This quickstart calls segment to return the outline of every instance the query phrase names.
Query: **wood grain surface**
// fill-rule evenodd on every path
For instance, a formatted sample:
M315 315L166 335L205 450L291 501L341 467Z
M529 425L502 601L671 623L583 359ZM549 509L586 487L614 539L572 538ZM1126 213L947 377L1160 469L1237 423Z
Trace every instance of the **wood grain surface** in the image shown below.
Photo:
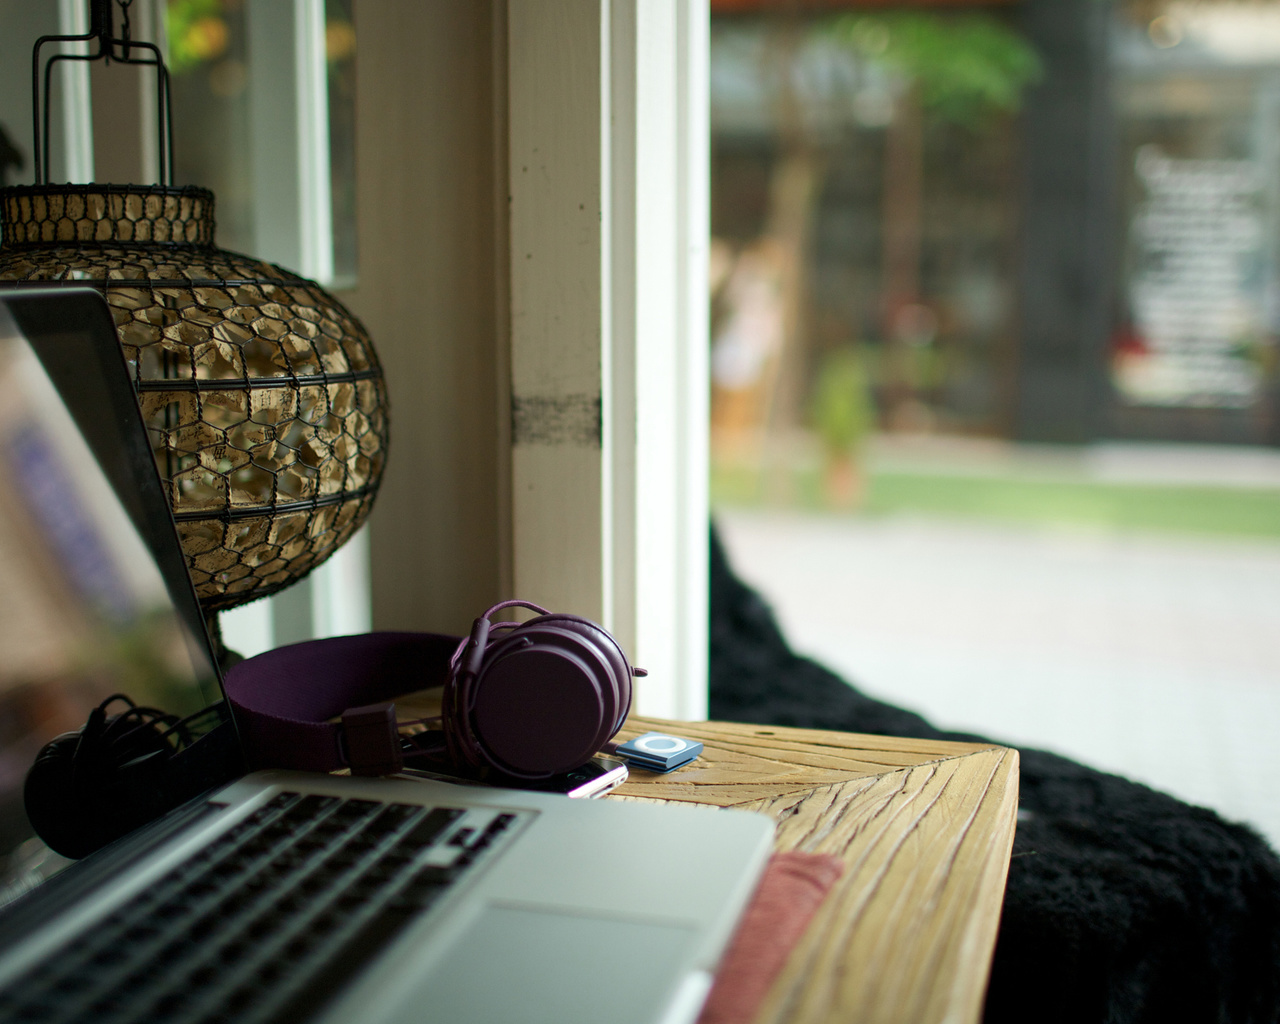
M777 822L777 848L834 854L845 862L845 871L795 950L757 1016L757 1024L824 1024L831 1021L918 1024L978 1021L995 939L1016 819L1018 752L1003 747L713 722L670 722L632 717L620 735L626 739L652 729L703 740L704 753L694 764L664 776L638 770L610 799L693 802L761 811Z

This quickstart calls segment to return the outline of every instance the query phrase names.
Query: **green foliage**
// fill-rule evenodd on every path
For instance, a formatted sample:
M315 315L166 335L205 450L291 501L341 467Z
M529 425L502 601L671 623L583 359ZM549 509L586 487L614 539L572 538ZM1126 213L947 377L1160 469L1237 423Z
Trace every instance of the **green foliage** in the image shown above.
M1140 531L1268 537L1280 536L1280 490L1192 486L1131 484L1091 481L1025 480L959 476L950 477L884 473L872 483L870 507L872 511L909 511L919 514L1011 522L1069 525L1112 531Z
M972 127L994 112L1014 112L1020 107L1023 90L1042 76L1042 65L1035 51L1021 35L996 18L981 13L950 17L924 12L900 11L842 16L830 25L832 36L850 46L865 59L882 64L917 88L923 108L943 120Z
M168 68L174 74L183 74L220 55L226 48L227 27L223 17L223 0L168 0L165 13L167 38L169 42Z
M1075 528L1112 533L1144 533L1280 539L1280 489L1130 484L1095 481L1021 479L895 471L873 468L863 515L876 516L914 515L937 518ZM724 507L756 507L769 501L760 472L713 465L711 480L712 504ZM816 466L795 467L789 489L797 508L825 510L821 474Z
M814 427L829 451L836 454L857 450L875 428L876 419L868 375L858 350L851 345L826 354L821 363L812 396L811 416Z

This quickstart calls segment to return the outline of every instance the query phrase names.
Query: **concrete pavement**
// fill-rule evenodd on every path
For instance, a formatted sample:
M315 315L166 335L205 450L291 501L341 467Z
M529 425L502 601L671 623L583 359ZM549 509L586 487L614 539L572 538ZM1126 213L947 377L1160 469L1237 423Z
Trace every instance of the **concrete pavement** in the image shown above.
M872 695L918 710L941 727L973 730L1011 743L1051 749L1252 823L1280 847L1280 543L1051 530L901 517L877 519L777 511L720 510L716 517L736 569L771 601L793 646L826 664Z

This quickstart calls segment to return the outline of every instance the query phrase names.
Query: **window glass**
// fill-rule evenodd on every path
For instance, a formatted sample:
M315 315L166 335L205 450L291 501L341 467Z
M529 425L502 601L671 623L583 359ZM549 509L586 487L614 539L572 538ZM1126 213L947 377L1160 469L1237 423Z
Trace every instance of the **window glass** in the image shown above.
M1280 842L1280 813L1265 778L1279 769L1280 657L1273 642L1280 589L1280 3L1251 0L1011 0L1007 2L797 4L776 0L711 0L711 498L732 562L773 604L789 642L874 696L923 713L939 725L1066 753L1252 822Z
M250 134L248 40L245 5L234 0L168 0L166 22L173 103L175 184L197 184L215 191L218 245L234 251L253 252L255 248L252 194L253 184Z
M264 0L167 0L167 26L174 101L176 182L210 187L217 197L218 241L225 248L260 255L306 273L307 257L300 252L300 211L279 209L297 200L301 161L327 158L324 173L332 231L330 271L319 274L323 283L351 286L355 276L354 114L356 41L351 0L287 3ZM323 138L317 139L305 114L297 63L322 60L325 71ZM298 25L314 7L323 14L322 32L312 39Z

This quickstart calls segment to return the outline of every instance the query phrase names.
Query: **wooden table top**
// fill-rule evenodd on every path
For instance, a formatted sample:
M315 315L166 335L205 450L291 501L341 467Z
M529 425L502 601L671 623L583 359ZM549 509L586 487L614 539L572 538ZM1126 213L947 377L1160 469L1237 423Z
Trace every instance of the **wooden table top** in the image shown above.
M627 739L651 729L703 740L704 754L692 764L665 776L637 770L608 798L702 803L761 811L777 821L777 849L833 854L844 860L845 870L795 949L757 1016L756 1024L823 1024L835 1020L874 1024L954 1024L979 1021L994 946L1015 827L1018 790L1018 753L1003 747L716 722L672 722L633 716L619 735Z

